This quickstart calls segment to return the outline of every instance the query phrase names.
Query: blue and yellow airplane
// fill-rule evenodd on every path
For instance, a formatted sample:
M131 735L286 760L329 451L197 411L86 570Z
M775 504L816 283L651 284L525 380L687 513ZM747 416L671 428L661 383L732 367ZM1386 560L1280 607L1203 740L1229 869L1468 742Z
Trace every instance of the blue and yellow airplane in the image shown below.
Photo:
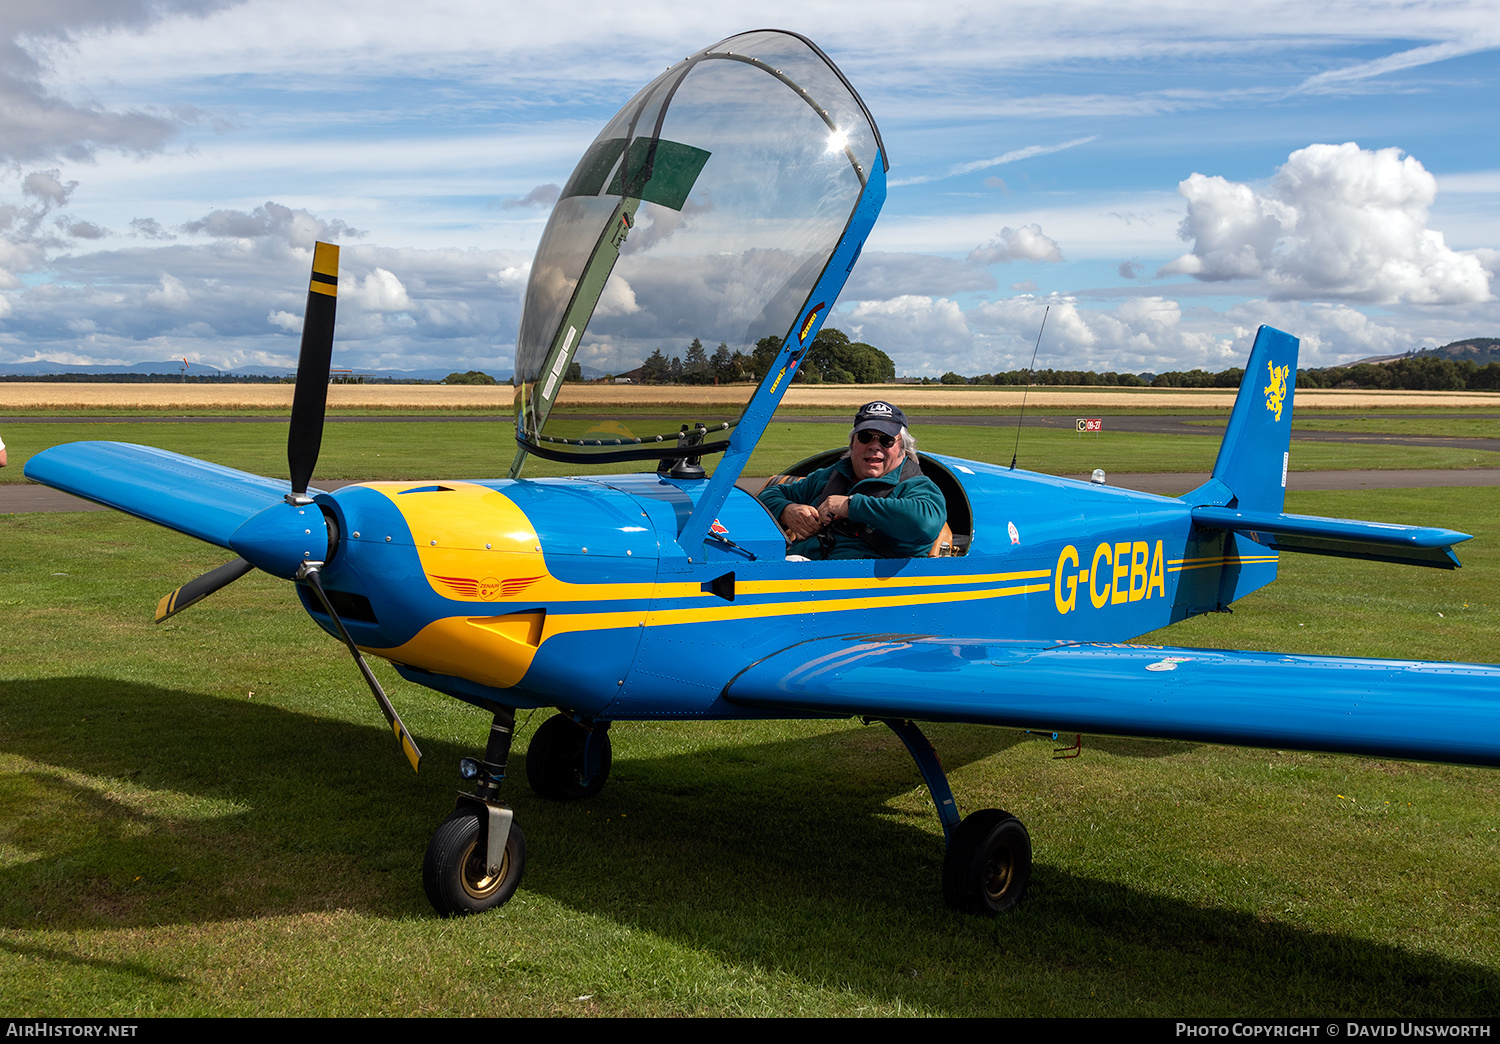
M1500 764L1500 666L1327 658L1130 645L1130 639L1192 615L1219 610L1275 579L1281 552L1304 552L1454 569L1457 531L1284 514L1298 341L1268 327L1259 331L1211 480L1182 498L1167 498L927 453L920 464L948 502L942 553L901 560L788 561L778 522L736 481L857 259L885 196L886 158L877 127L848 81L814 44L795 34L764 30L728 39L685 59L648 84L602 130L563 189L535 256L517 342L515 455L508 479L373 483L323 493L310 485L321 440L337 288L337 247L317 245L289 436L289 484L144 446L97 442L57 446L30 459L28 477L230 549L240 557L162 599L161 620L255 568L289 580L312 620L346 643L415 769L421 754L363 658L385 658L405 679L483 708L494 716L485 753L459 765L471 788L431 838L423 869L426 892L441 915L473 913L505 903L522 879L525 839L501 795L517 708L558 707L532 738L524 762L529 783L545 798L582 799L597 793L610 772L610 727L619 720L858 716L887 723L913 753L946 831L943 895L954 908L992 914L1013 907L1028 885L1032 848L1024 825L997 808L960 816L940 763L915 721L955 721L1046 730L1160 737L1489 765ZM677 327L745 348L775 336L780 353L737 421L644 434L560 435L547 424L567 369L586 336L627 349ZM519 475L529 455L587 465L656 459L656 472L529 481ZM793 468L804 475L838 457L837 449Z

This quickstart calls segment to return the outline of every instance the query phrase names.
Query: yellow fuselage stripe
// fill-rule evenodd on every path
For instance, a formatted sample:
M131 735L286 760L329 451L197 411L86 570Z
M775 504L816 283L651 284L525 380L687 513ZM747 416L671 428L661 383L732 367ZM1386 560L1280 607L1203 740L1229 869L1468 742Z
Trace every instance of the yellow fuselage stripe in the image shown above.
M981 600L1050 591L1050 583L968 592L938 592L916 595L895 595L841 598L835 601L805 601L749 604L726 604L715 597L714 603L696 607L629 612L565 613L549 613L546 619L544 640L556 634L584 630L714 622L913 606L943 602Z

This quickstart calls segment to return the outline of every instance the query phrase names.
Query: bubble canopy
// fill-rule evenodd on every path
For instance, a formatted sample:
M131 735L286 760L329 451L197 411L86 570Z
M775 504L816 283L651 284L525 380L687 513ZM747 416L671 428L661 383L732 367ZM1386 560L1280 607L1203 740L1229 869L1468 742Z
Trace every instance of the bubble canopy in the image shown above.
M583 156L559 195L533 261L518 335L514 378L518 453L513 477L527 452L552 459L599 462L692 456L726 449L739 420L697 432L696 445L679 445L679 425L655 419L643 433L614 424L607 435L565 438L544 431L569 365L580 352L615 372L631 371L655 351L680 356L692 340L749 354L760 340L775 337L781 352L747 411L775 384L782 391L842 284L884 196L885 162L877 128L853 87L815 44L797 34L767 29L732 37L684 59L647 85L607 123ZM829 272L836 255L843 271Z

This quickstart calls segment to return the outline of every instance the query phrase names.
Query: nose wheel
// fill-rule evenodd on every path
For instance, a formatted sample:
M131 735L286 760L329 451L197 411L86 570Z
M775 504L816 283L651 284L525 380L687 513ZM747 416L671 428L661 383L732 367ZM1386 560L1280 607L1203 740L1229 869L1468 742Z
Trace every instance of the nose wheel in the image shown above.
M459 794L456 808L438 827L429 842L423 865L423 888L435 911L444 918L484 912L504 904L515 894L524 871L526 852L524 836L509 807L499 801L499 788L505 777L514 724L514 709L497 705L484 756L479 760L464 758L460 763L461 776L474 784L472 792Z
M526 859L524 836L519 826L511 821L498 865L490 865L481 826L482 810L460 807L437 828L431 839L424 859L423 876L424 889L431 904L441 916L460 916L482 912L504 904L512 897L520 883Z

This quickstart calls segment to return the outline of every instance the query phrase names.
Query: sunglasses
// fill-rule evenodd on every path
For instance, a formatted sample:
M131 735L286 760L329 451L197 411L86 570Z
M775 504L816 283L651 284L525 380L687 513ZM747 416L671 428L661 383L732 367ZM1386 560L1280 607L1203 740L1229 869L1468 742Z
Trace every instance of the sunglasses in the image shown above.
M895 437L867 429L856 434L856 438L859 443L867 445L873 440L878 439L882 448L889 449L897 442Z

